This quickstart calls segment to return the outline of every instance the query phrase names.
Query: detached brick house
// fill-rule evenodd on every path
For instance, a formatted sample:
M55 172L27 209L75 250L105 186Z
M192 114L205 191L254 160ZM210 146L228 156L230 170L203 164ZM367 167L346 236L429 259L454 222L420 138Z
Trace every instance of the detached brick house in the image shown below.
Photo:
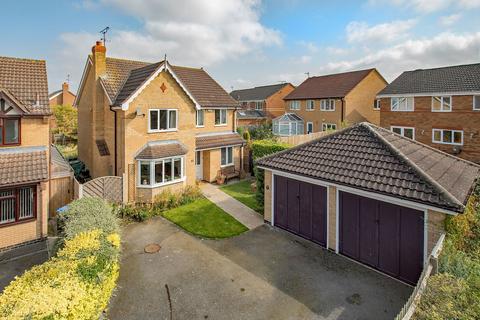
M10 247L44 238L47 234L49 198L49 186L50 136L49 121L51 114L48 102L48 93L46 63L42 60L23 59L6 57L0 57L0 250Z
M386 128L409 138L414 139L441 150L475 162L480 163L480 64L471 64L430 69L422 69L404 72L388 86L378 94L377 104L380 109L380 125Z
M70 91L69 90L69 84L65 82L62 85L62 89L60 90L55 91L49 94L49 105L52 107L58 105L68 105L72 106L74 102L75 98L75 94L74 94Z
M339 129L342 123L349 125L364 121L379 124L380 115L374 104L376 95L387 85L386 81L376 69L363 70L320 76L310 77L284 98L285 102L285 112L294 114L304 122L301 128L297 119L291 123L285 122L283 117L277 124L274 120L274 133L280 135L305 134L322 131Z
M78 108L78 147L79 157L86 165L93 177L112 175L126 177L128 185L128 201L151 202L156 194L167 188L176 188L194 184L196 180L214 181L220 172L239 173L243 140L235 131L235 112L240 106L204 69L173 66L166 61L151 63L106 57L106 47L98 41L87 60L75 104Z
M230 95L241 104L242 110L237 111L237 126L246 126L259 124L277 117L284 113L284 103L283 98L296 88L290 83L283 83L272 85L260 86L252 88L232 91Z

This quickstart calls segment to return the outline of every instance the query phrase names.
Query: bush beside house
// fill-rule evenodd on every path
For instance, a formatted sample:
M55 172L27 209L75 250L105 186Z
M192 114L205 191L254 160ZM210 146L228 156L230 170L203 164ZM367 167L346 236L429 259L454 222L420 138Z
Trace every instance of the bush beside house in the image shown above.
M0 319L98 319L103 311L107 306L118 277L120 244L119 226L112 208L102 200L94 198L83 198L72 203L69 210L61 215L64 237L64 244L55 256L42 265L36 266L15 279L4 291L0 298Z

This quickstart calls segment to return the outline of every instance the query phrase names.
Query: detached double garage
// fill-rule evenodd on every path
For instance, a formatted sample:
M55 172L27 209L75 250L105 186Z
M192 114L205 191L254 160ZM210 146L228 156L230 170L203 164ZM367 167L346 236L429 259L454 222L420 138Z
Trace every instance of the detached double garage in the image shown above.
M378 270L407 283L415 284L422 272L426 251L426 212L398 205L361 195L328 187L278 175L273 175L272 220L273 225L312 241L324 247L332 249L341 254Z

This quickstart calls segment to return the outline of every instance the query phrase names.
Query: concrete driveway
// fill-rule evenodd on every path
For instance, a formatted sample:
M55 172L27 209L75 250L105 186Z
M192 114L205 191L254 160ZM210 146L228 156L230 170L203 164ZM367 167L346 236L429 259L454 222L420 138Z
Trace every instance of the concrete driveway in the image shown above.
M392 319L400 309L411 292L412 288L342 257L327 251L316 245L282 231L265 226L249 231L237 237L218 241L198 239L187 234L162 218L156 218L144 223L132 224L124 228L123 237L124 244L121 272L117 291L111 302L108 319L332 319ZM143 251L145 244L158 243L162 247L159 253L147 254Z

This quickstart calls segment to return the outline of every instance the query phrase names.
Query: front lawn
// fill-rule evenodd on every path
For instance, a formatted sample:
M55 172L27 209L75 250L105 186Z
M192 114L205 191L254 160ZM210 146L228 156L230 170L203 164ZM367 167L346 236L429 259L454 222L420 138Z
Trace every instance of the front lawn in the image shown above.
M222 186L220 189L232 197L241 202L252 209L257 212L262 213L262 206L258 202L256 198L256 194L251 190L251 186L252 180L244 180L230 185Z
M192 234L208 238L225 238L241 234L249 229L236 220L216 205L205 198L201 198L191 203L163 212L162 216L173 222Z

